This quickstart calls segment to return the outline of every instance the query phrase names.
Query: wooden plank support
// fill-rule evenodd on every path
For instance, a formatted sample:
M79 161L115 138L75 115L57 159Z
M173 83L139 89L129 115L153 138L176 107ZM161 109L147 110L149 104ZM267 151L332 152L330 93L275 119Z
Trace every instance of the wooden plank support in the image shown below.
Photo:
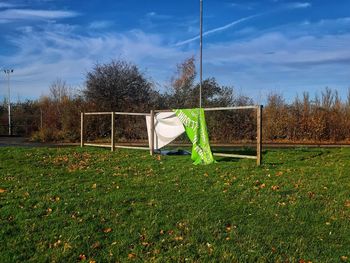
M258 106L257 107L257 165L260 166L262 162L262 107L264 106L260 105Z
M84 112L81 112L81 147L84 147Z
M139 147L135 146L119 145L115 145L114 148L128 149L145 150L149 151L151 149L148 147ZM85 143L85 146L97 147L106 148L111 148L110 144L106 144L90 143Z
M110 144L102 144L88 143L83 144L86 146L98 147L107 148L111 148Z
M150 150L150 148L148 147L144 147L130 146L124 145L126 146L120 145L115 145L115 148L128 149L144 150Z
M256 160L257 158L257 156L244 155L234 154L217 153L213 153L214 156L223 157L239 158L244 159L251 159Z
M153 156L154 154L154 137L155 127L154 120L155 114L154 110L151 110L151 114L150 112L151 118L151 132L150 145L151 143L150 148L150 155Z
M90 116L99 115L109 115L112 113L110 112L86 112L83 114L88 115L92 115Z
M114 152L115 148L115 113L113 112L111 112L111 151Z

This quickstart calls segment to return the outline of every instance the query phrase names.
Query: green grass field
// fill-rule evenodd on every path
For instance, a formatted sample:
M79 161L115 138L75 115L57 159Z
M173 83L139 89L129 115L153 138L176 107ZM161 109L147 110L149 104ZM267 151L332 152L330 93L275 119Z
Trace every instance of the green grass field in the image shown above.
M317 149L269 150L264 153L264 165L258 168L252 160L219 159L219 163L209 166L192 166L189 156L150 157L147 152L121 150L113 153L103 149L81 148L0 148L0 262L76 262L80 261L113 262L137 261L166 262L325 262L350 262L350 149Z

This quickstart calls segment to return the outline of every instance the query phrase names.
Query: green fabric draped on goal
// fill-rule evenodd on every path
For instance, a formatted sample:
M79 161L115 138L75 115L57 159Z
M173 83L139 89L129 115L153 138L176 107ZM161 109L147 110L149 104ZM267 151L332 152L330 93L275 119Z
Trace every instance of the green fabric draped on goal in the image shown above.
M193 145L192 148L192 153L191 157L195 165L202 164L210 164L215 162L210 147L207 129L205 118L204 109L194 108L196 109L178 109L174 111L184 126L186 133Z

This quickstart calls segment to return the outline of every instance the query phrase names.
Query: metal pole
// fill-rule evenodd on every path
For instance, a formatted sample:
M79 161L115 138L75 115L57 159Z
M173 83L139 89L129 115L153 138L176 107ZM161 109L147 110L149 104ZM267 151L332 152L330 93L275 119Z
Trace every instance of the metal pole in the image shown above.
M203 0L200 0L200 85L199 98L199 107L202 108L202 91L203 73Z
M262 162L262 110L263 106L262 105L258 105L260 106L257 106L257 165L260 166Z
M10 82L10 74L14 72L14 70L12 69L5 69L4 72L7 76L8 88L8 116L9 136L13 135L12 134L11 116L11 99Z
M81 112L81 147L84 147L84 119L85 115L84 112Z
M114 152L115 148L115 112L111 112L111 151Z
M153 156L154 154L154 143L155 135L154 137L155 129L155 124L154 122L155 114L154 110L151 110L150 114L151 116L150 115L151 121L151 129L150 146L150 155Z

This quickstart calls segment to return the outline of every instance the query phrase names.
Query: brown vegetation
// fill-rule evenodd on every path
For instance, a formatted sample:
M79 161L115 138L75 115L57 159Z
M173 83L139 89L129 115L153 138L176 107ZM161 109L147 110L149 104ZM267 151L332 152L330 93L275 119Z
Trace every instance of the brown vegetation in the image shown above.
M33 140L42 141L78 141L80 134L80 111L123 111L148 112L153 109L191 108L198 106L199 85L196 81L195 61L193 57L178 65L167 92L161 93L155 90L153 82L140 71L136 65L123 61L114 61L108 64L97 65L86 75L86 88L79 93L73 92L64 81L57 80L51 85L49 95L34 101L17 102L13 106L13 129L15 134L31 136ZM279 94L269 94L263 113L263 136L265 142L334 143L345 143L350 142L350 90L346 101L342 101L336 90L325 88L320 95L312 98L306 93L289 103ZM207 112L207 120L209 132L212 141L225 143L254 141L256 136L256 117L253 111L246 110L229 112ZM250 97L234 94L232 87L220 86L213 77L203 81L203 105L207 107L248 105L255 104ZM131 140L138 141L146 139L145 122L141 117L117 117L118 128L116 137L123 141ZM91 120L87 123L89 132L87 139L92 140L99 138L110 138L110 117L99 117ZM7 114L6 101L0 107L0 134L7 134Z

